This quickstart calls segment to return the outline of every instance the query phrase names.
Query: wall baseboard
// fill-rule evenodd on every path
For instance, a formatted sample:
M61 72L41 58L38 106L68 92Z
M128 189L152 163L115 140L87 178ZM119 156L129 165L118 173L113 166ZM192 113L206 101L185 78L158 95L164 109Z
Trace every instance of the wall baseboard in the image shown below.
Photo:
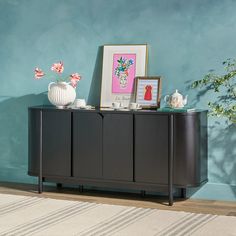
M193 199L204 199L211 200L230 201L236 201L236 187L235 185L216 183L207 183L198 189L188 189L187 194L187 196Z

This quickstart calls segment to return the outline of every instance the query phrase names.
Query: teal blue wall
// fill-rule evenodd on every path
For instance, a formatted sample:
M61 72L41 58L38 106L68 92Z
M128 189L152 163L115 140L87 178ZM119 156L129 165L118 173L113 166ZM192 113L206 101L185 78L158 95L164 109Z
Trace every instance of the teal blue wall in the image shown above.
M77 71L84 76L77 89L78 96L92 99L96 96L94 88L90 91L91 83L97 76L97 69L101 63L98 47L104 44L126 44L149 43L149 58L148 75L164 75L163 88L163 95L171 93L177 87L183 94L188 94L190 103L198 107L206 108L208 99L215 95L202 94L200 97L198 91L190 90L187 86L194 80L200 79L211 68L220 70L221 62L228 57L236 57L236 13L235 15L236 1L232 0L134 0L1 0L0 4L0 137L0 181L35 182L35 179L27 176L27 107L32 105L48 103L46 94L48 79L37 81L33 79L33 70L36 65L47 69L53 61L63 60L65 64L65 74ZM209 118L209 184L195 194L194 197L203 198L236 200L236 149L235 145L236 137L236 126L230 126L223 121Z

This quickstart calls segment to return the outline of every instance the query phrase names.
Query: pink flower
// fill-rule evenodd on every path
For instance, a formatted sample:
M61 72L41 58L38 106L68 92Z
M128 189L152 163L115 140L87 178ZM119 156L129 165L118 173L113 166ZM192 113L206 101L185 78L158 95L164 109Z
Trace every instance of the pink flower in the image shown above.
M63 73L64 69L64 65L62 61L55 63L51 66L51 70L57 73L58 74L54 77L59 77L54 79L56 79L56 82L60 82L65 81L63 82L68 82L69 79L70 81L70 85L76 88L77 84L81 79L81 75L77 73L74 73L64 78L61 77L61 73ZM38 79L39 79L45 75L45 74L40 68L36 67L34 73L35 71L35 78Z
M81 76L77 73L72 74L70 76L71 80L75 80L79 81L81 78Z
M77 85L78 81L82 80L81 79L81 76L77 73L72 74L70 75L71 85L75 88Z
M34 73L35 71L35 79L39 79L43 77L45 74L41 69L37 67L37 69L36 67Z
M62 74L64 69L63 62L59 61L61 62L55 63L53 64L51 68L51 70L61 74L61 72Z

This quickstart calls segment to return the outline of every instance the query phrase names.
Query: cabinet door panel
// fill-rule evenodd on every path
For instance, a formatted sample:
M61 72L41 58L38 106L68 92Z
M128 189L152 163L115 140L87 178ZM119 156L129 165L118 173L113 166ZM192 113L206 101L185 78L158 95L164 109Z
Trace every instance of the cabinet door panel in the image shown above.
M179 185L186 186L190 185L195 186L199 185L202 182L207 180L207 113L205 112L192 115L175 115L174 122L174 136L175 144L174 151L175 149L174 170L174 184Z
M133 180L133 115L128 114L105 114L103 121L103 177L106 179L118 180L131 181Z
M85 112L74 112L73 117L73 174L75 177L90 178L102 178L102 117L99 113Z
M40 149L40 110L33 109L29 109L28 118L28 129L29 133L28 144L28 155L29 153L28 160L28 169L29 173L37 174L39 173L39 169Z
M156 183L163 184L167 184L168 180L168 115L139 115L135 115L135 181L138 182Z
M42 120L43 129L42 135L43 135L42 141L43 153L43 161L42 159L43 167L43 175L58 176L71 176L71 112L51 111L43 111L43 122Z

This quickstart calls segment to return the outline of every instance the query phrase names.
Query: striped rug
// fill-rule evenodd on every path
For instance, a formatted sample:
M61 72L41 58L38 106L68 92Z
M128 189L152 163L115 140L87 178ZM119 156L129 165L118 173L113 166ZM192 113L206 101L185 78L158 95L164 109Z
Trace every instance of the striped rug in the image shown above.
M160 236L178 236L189 235L194 236L198 235L207 236L211 235L217 236L236 235L236 217L232 216L220 216L205 214L200 214L145 208L141 208L122 206L84 202L60 200L45 198L20 196L4 194L0 194L0 236L7 235L21 236L26 235L49 236L91 236L89 235L100 236L104 235L121 236L147 236L151 235Z

